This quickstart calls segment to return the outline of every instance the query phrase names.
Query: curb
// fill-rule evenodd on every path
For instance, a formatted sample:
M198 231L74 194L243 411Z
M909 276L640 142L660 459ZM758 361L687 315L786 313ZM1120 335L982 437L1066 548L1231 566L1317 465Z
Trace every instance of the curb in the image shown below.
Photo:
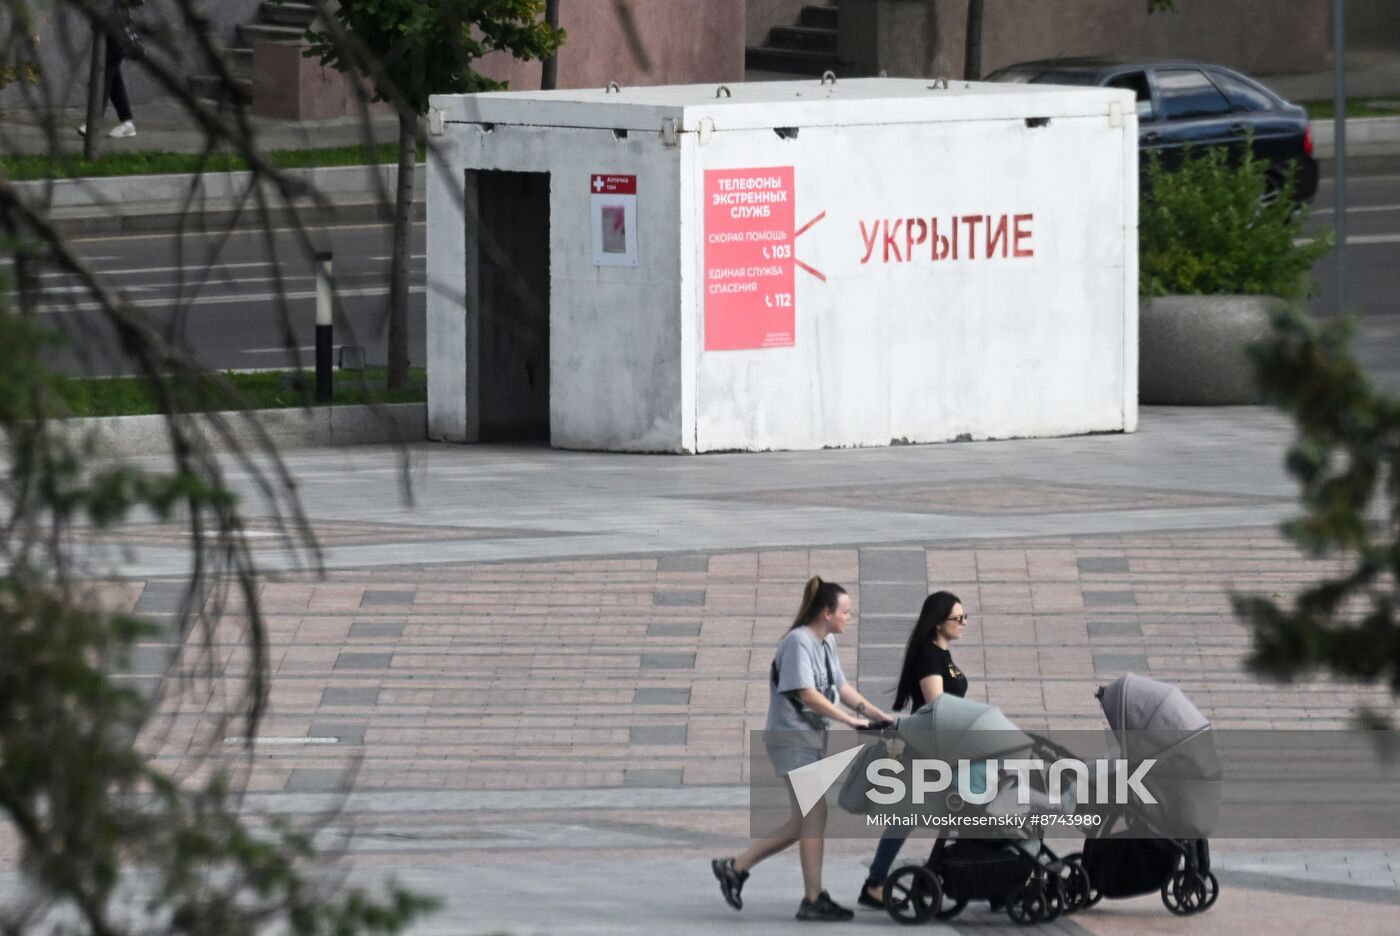
M248 171L193 174L136 175L18 182L13 184L14 189L46 204L53 211L74 208L118 208L146 202L221 201L242 200L249 196L253 173ZM286 170L286 175L302 182L328 198L350 195L362 197L382 190L389 199L393 197L397 176L397 165L382 164ZM422 180L423 171L415 172L415 182Z
M80 237L132 233L164 233L176 231L193 234L251 226L257 214L255 209L231 204L195 206L187 210L182 203L141 206L147 209L129 213L87 214L73 210L50 217L60 233L68 237ZM377 202L347 201L326 206L269 209L266 220L276 227L289 226L295 219L305 226L368 223L392 223L393 205ZM415 203L413 220L419 222L426 220L426 203L420 200Z
M209 420L195 417L199 431L211 451L228 452L232 445L251 446L257 443L256 422L280 451L317 447L411 443L427 441L426 403L326 406L307 409L232 411L215 414L225 422L226 434L217 432ZM66 433L76 442L83 439L91 440L99 456L125 458L169 454L170 446L165 415L78 418L61 421Z
M1356 154L1348 152L1346 164L1349 175L1361 174L1368 175L1394 174L1400 171L1400 148L1393 154ZM1335 178L1336 170L1336 159L1330 155L1316 157L1319 165L1319 170L1323 178Z
M180 230L227 229L260 217L251 189L252 172L107 177L14 183L13 187L35 204L45 206L53 223L63 234L71 236ZM329 203L320 205L305 197L291 207L268 187L268 220L280 227L298 218L308 224L391 222L398 166L380 165L287 170L289 175L313 187ZM424 220L424 163L415 174L416 220Z
M1348 146L1372 146L1381 145L1393 152L1400 150L1395 144L1400 143L1400 117L1375 117L1371 118L1350 118L1346 121ZM1319 149L1331 153L1335 138L1335 120L1319 120L1312 123L1315 144Z
M1349 173L1377 174L1395 172L1400 164L1400 117L1347 119L1347 169ZM1316 158L1323 175L1334 176L1336 168L1335 151L1335 120L1319 120L1312 123Z

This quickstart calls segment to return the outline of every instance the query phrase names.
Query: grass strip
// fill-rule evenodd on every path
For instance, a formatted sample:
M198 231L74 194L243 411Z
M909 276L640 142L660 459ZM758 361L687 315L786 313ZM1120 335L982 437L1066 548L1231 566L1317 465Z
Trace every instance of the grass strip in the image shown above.
M1360 118L1400 116L1400 96L1384 97L1349 98L1347 102L1346 113L1348 118ZM1336 113L1333 99L1300 102L1311 119L1334 119Z
M160 412L147 379L134 377L89 378L61 378L54 379L53 390L71 417L99 417L156 414ZM229 372L222 375L245 398L248 409L287 409L307 406L314 397L314 370L290 371ZM423 368L411 369L406 389L391 392L386 389L387 369L370 368L363 372L335 371L332 405L413 403L426 401L426 372ZM176 386L176 393L192 411L202 408L194 401L205 396L197 386Z
M75 154L0 155L0 176L14 182L61 179L169 174L218 173L245 171L249 168L245 159L234 154L216 153L207 155L158 151L140 151L128 153L105 153L88 162ZM397 143L370 148L359 145L314 149L270 150L264 156L276 167L288 169L351 166L374 164L395 164L397 160ZM423 161L424 153L421 148L417 159Z

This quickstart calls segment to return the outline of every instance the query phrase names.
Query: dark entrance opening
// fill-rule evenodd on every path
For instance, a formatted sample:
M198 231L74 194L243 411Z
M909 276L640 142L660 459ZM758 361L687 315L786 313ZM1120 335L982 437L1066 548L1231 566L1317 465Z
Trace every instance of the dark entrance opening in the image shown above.
M550 214L548 174L481 170L476 174L479 227L475 239L479 274L478 339L475 361L479 376L479 437L482 442L523 441L548 443L550 435L549 308Z

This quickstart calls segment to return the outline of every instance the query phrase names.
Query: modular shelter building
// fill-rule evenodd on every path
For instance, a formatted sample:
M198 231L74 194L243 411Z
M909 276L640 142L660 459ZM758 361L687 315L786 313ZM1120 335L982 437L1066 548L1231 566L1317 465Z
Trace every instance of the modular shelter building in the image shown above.
M442 96L431 99L428 195L428 433L447 442L535 438L563 448L640 452L756 451L1133 431L1137 421L1138 149L1133 94L1122 90L911 80L827 80Z

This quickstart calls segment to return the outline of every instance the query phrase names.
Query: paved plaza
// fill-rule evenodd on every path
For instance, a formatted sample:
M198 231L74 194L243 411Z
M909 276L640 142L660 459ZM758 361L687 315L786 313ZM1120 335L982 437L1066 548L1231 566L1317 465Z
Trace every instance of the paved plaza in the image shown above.
M343 808L320 841L343 851L354 881L373 882L391 874L446 901L418 933L706 933L806 931L791 918L801 892L795 853L778 857L755 871L741 915L723 905L707 859L738 850L748 838L747 733L765 720L768 664L810 574L847 585L859 616L842 644L847 671L874 700L887 703L911 620L929 589L957 592L973 620L955 652L977 698L995 703L1025 729L1101 726L1094 688L1130 670L1178 684L1219 727L1342 728L1360 702L1391 704L1382 694L1321 682L1279 687L1245 674L1246 635L1229 610L1231 590L1285 595L1320 571L1275 532L1296 509L1296 489L1280 467L1292 431L1283 417L1261 406L1217 409L1144 408L1137 434L854 450L689 457L569 453L540 448L450 445L298 451L286 456L324 550L325 577L296 569L245 474L238 473L256 556L268 573L261 597L274 640L271 709L248 772L249 809L299 819ZM1042 928L1052 934L1393 932L1400 912L1400 842L1215 841L1222 898L1204 918L1171 917L1155 897L1110 904ZM123 555L131 579L106 590L111 604L161 619L175 609L185 557L176 528L133 523L93 545ZM837 901L853 902L869 843L831 841L825 878ZM162 765L180 770L202 712L188 697L159 747ZM1381 322L1369 329L1363 354L1382 381L1393 382L1395 330ZM154 686L180 648L143 644L127 677ZM1005 917L971 912L946 932L1009 932ZM13 842L0 838L0 890L16 887ZM883 914L863 911L852 926L894 926Z

